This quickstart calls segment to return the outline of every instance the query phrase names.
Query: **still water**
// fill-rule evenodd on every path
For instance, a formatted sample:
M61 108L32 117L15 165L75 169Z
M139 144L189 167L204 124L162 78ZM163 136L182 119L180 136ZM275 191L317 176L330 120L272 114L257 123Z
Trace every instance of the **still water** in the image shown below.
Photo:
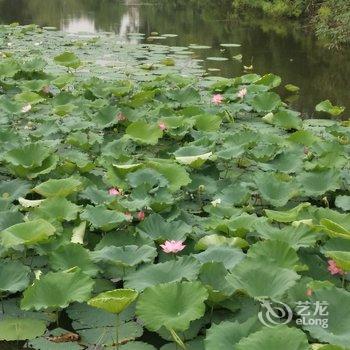
M214 1L202 0L47 0L0 0L0 23L18 22L22 24L36 23L42 26L54 26L64 31L97 33L101 31L115 32L126 40L140 40L128 35L128 33L144 33L146 38L153 32L178 35L157 41L162 44L178 46L187 46L193 44L211 47L207 49L193 50L193 58L203 59L203 66L208 69L209 74L230 77L244 74L244 66L254 66L252 72L263 74L270 72L280 75L284 84L290 83L300 87L300 94L289 99L292 105L310 117L314 116L314 106L320 101L328 98L335 104L347 106L347 112L350 111L349 79L350 75L350 49L339 51L329 50L323 47L307 29L298 23L287 21L267 20L256 14L241 13L234 15L231 9L231 0L220 0ZM223 48L222 43L239 44L242 46ZM210 61L207 57L223 57L226 61ZM238 54L242 54L242 61L232 58ZM282 88L281 92L287 95Z

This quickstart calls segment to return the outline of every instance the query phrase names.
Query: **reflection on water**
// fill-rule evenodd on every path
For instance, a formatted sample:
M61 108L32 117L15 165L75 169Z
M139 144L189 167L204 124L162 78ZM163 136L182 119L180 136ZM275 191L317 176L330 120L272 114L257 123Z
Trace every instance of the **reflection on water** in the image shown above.
M254 72L261 74L272 72L281 76L285 84L290 83L297 85L301 88L300 97L294 97L293 106L304 112L313 113L314 107L319 101L329 98L335 104L345 105L350 111L350 103L347 79L350 74L350 51L336 52L325 49L319 46L312 35L308 35L296 24L259 19L254 16L238 20L233 18L231 8L231 0L220 0L220 6L213 0L60 0L0 0L0 23L19 22L23 24L36 23L42 26L54 26L69 32L94 32L105 31L118 33L124 41L138 42L136 36L128 36L128 33L145 33L147 37L152 31L177 34L179 37L169 38L159 43L186 47L191 44L209 45L212 49L204 50L194 50L193 57L203 59L206 68L216 68L221 70L212 74L232 77L244 73L243 65L254 65ZM207 61L207 56L217 56L229 58L226 62ZM241 48L221 48L220 43L241 43ZM231 57L240 53L244 56L242 62L236 61Z

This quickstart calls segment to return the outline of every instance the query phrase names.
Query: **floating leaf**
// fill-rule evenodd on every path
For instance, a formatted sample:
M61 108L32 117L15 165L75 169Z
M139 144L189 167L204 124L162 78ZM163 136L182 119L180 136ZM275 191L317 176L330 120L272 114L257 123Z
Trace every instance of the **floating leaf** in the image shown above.
M44 321L36 319L22 318L7 318L0 320L0 340L11 341L25 340L32 339L42 335L46 329L46 325Z
M45 197L66 197L71 194L77 191L81 185L80 181L73 178L67 178L63 179L51 179L35 187L33 190L41 195Z
M5 293L3 292L15 293L24 289L28 286L30 280L29 278L30 268L17 261L4 261L0 263L0 292Z
M141 143L153 145L157 144L158 140L162 137L163 133L161 129L156 125L152 125L144 121L137 121L131 124L130 124L126 130L126 134L133 140Z
M335 106L328 100L327 100L320 102L315 108L315 110L318 112L324 112L329 114L333 116L338 116L344 112L345 111L345 107L339 106Z
M81 61L74 53L66 51L61 54L56 56L55 55L54 61L58 64L68 68L78 69L81 65Z

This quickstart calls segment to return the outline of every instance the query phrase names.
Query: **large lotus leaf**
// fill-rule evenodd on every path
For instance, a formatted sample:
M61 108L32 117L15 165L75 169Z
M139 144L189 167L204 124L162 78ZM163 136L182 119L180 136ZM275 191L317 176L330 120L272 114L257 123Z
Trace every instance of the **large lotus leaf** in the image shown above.
M250 296L256 298L270 298L276 300L280 300L288 289L294 285L300 277L296 272L288 269L275 266L271 264L261 264L261 262L256 262L249 259L246 259L235 267L227 277L228 282L232 284L238 290L244 291Z
M270 115L265 116L263 119L268 122L274 125L276 125L287 130L295 129L299 130L302 126L302 119L299 117L300 113L290 110L284 109L280 109L277 113Z
M17 211L5 210L4 211L0 211L0 231L4 230L9 227L19 223L23 222L23 219L24 215Z
M166 187L168 183L168 182L164 176L155 170L145 168L147 169L141 169L134 172L127 175L127 178L129 182L132 187L137 187L143 185L148 191L159 187Z
M42 201L38 207L33 211L32 215L35 217L42 218L50 222L55 221L60 221L58 222L67 221L71 221L76 219L77 215L80 210L80 207L73 203L67 200L66 198L62 197L54 198L56 197L52 197Z
M199 276L199 280L204 284L207 289L209 293L208 302L213 303L217 303L229 298L234 292L235 288L226 279L228 272L222 263L218 262L208 262L202 265Z
M125 287L132 288L141 291L148 287L169 282L176 282L185 279L191 281L196 279L199 273L200 265L197 261L190 257L187 256L179 259L162 263L154 264L145 266L134 272L128 274L125 279Z
M138 341L134 342L128 342L128 343L121 346L120 349L121 350L156 350L156 348L150 344Z
M50 272L43 276L38 280L37 280L23 292L23 298L21 302L21 308L25 310L33 309L38 310L50 308L58 309L67 307L71 303L75 301L80 302L86 301L90 296L95 282L89 277L79 270L67 270L69 271L57 272Z
M267 86L272 89L280 85L281 83L281 77L278 76L270 73L265 75L255 82L255 84L259 85L263 85Z
M101 205L95 207L93 206L87 205L85 209L81 215L80 214L81 219L87 220L89 222L96 228L100 228L104 231L109 231L118 226L119 224L128 220L128 217L122 213L115 210L108 210L105 206Z
M196 254L192 256L202 263L211 262L222 262L226 269L230 270L236 265L244 259L245 255L240 249L234 247L224 246L211 246L203 252Z
M126 134L133 140L141 143L153 145L157 144L159 138L161 138L163 134L162 130L157 126L159 125L152 125L144 121L138 121L134 122L128 126L126 130Z
M61 54L54 57L54 61L58 64L68 68L72 68L75 69L79 68L81 64L82 64L80 60L75 54L71 52L66 51Z
M17 261L2 261L0 264L0 292L5 293L3 292L15 293L24 289L28 286L30 280L29 276L30 272L30 268Z
M281 104L281 100L279 96L276 93L272 92L262 92L254 97L251 102L252 107L258 112L270 112L276 109Z
M259 331L252 334L248 337L242 339L234 349L241 350L282 350L280 349L289 350L309 350L309 345L307 337L305 333L300 330L296 328L292 328L285 325L281 325L269 328L267 327Z
M191 233L191 227L182 221L174 221L168 222L162 218L162 216L158 214L152 214L143 221L137 226L137 230L142 233L144 233L150 237L154 240L184 240L187 234Z
M313 171L300 173L297 177L299 183L302 191L306 196L318 196L322 195L328 191L336 190L340 187L339 178L339 172L334 169L330 169L324 168L326 169L317 169Z
M104 107L98 111L94 118L94 123L104 128L107 127L111 126L111 124L117 123L117 115L118 109L114 106L109 106L111 105Z
M77 191L82 183L78 180L73 178L65 178L63 179L51 179L35 187L33 190L41 195L45 197L65 197Z
M2 59L0 62L0 77L4 78L8 78L12 77L17 73L20 71L20 67L16 60L15 60L11 58L6 58L8 59Z
M137 298L138 294L135 290L129 289L117 289L115 290L109 291L101 293L88 301L88 305L104 310L111 313L119 314L131 304Z
M309 207L311 204L307 202L304 202L289 210L283 211L277 211L266 209L265 210L266 216L271 219L278 222L285 223L292 222L298 220L298 219L300 212Z
M261 328L261 325L255 316L242 323L225 321L218 324L213 323L211 327L208 331L205 341L205 350L215 350L220 349L231 350L235 350L238 343L242 338L248 337L251 333L255 332Z
M39 94L29 91L26 91L19 94L15 95L14 99L19 102L23 103L24 104L29 104L34 105L39 103L45 100L45 99L40 96Z
M60 246L59 248L50 252L49 257L49 262L52 269L57 271L60 270L67 270L74 267L78 267L86 274L90 276L97 275L98 269L92 261L89 251L79 244L70 243L70 244Z
M4 230L0 234L1 244L6 247L14 247L22 244L29 245L35 244L46 240L55 233L56 229L48 222L42 219L41 219L31 221L14 225Z
M180 331L184 331L189 328L190 322L203 316L205 312L205 306L204 302L208 296L207 291L200 282L174 282L159 285L147 288L141 295L138 300L136 308L136 315L141 318L147 328L152 331L158 331L162 326L169 330Z
M350 321L350 294L348 291L334 287L315 290L311 298L311 302L309 311L310 315L304 316L305 320L305 324L303 328L310 332L311 336L321 341L340 346L348 347L350 339L350 331L349 327ZM316 324L310 320L318 317L328 320L328 327L323 328L320 324ZM326 310L328 314L323 316L318 314L317 307L322 302L327 305Z
M174 192L178 190L183 186L188 185L191 181L189 176L184 167L170 160L153 159L147 163L149 167L153 168L163 175L169 182L168 186L170 191Z
M6 318L0 321L0 340L11 341L25 340L32 339L42 335L46 329L46 325L44 321L36 319L24 318Z
M288 137L288 140L298 144L303 145L309 147L316 142L320 142L321 140L320 138L315 135L310 131L306 130L299 130L295 132Z
M179 163L187 165L190 165L195 168L199 168L207 160L212 156L212 152L208 152L208 150L202 147L196 146L186 146L181 148L174 152L175 158Z
M333 116L337 116L344 112L345 111L345 107L339 106L334 106L329 100L325 100L316 105L315 110L318 112L324 112L329 114Z
M196 338L196 339L189 341L185 342L184 345L185 345L187 350L205 350L204 346L203 341L204 340L199 337ZM160 348L160 350L178 350L179 346L177 343L168 343Z
M123 247L107 246L99 250L95 251L91 253L93 260L99 262L103 262L114 265L130 267L135 266L143 262L147 263L152 262L157 255L157 249L148 245L144 245L140 247L133 245L128 245Z
M222 121L221 117L217 115L206 114L202 114L195 117L195 125L197 129L201 131L212 132L218 131L219 128Z
M0 197L4 198L8 198L12 200L18 199L20 197L24 197L29 191L31 187L30 183L26 181L18 179L13 179L15 180L6 181L2 181L0 185Z
M337 207L343 210L344 211L350 211L350 196L337 196L335 202L336 207Z
M2 110L10 114L18 114L22 112L22 107L23 109L22 103L21 103L14 101L5 95L1 95L0 98L0 110Z
M298 256L295 250L287 243L282 241L274 240L266 240L268 241L258 242L252 245L248 251L247 256L253 261L257 263L264 264L271 264L274 266L295 270L297 270L299 262Z
M296 187L293 181L288 182L280 180L274 173L260 173L255 176L255 182L258 189L261 194L262 198L266 200L269 203L276 207L281 207L287 204L287 203L296 193Z
M52 151L40 143L32 143L11 150L4 155L4 159L12 165L16 167L19 167L32 169L41 166L46 158L49 156Z
M205 250L208 248L212 246L227 246L232 247L245 248L249 245L247 241L239 237L226 237L222 235L214 234L210 235L208 235L203 237L198 240L195 246L196 251L197 250Z
M321 219L320 221L320 225L316 226L316 229L327 234L331 237L339 238L350 239L350 229L346 228L339 224L331 220L327 219Z
M288 243L292 248L297 249L303 247L313 246L319 237L319 235L313 231L314 230L307 225L303 224L296 226L287 226L282 229L264 223L256 225L256 230L261 237L265 239L272 240L282 241Z

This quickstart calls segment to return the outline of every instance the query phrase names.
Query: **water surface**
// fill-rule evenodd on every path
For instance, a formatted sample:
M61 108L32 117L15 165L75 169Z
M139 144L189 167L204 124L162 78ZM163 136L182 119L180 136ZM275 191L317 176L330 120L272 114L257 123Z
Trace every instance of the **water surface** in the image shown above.
M244 66L253 66L252 72L263 74L272 72L281 76L284 84L290 83L301 87L299 96L293 96L289 99L294 107L311 117L314 115L314 106L320 101L328 98L335 104L346 106L350 111L349 87L348 78L350 74L350 50L335 51L324 48L311 33L307 32L300 24L287 21L268 20L255 15L239 14L234 16L231 10L231 0L212 1L200 0L162 0L156 1L126 0L0 0L0 23L18 22L22 24L36 23L42 26L54 26L64 31L96 33L102 31L115 32L127 40L141 40L127 34L132 33L144 33L146 38L154 32L161 34L176 34L178 36L156 41L162 44L181 46L187 46L191 44L206 45L212 48L201 50L193 50L193 58L203 59L203 65L210 69L208 74L229 77L244 74ZM220 47L221 43L238 43L241 47L227 48ZM225 57L227 61L208 61L207 57ZM242 62L236 60L231 57L242 53Z

